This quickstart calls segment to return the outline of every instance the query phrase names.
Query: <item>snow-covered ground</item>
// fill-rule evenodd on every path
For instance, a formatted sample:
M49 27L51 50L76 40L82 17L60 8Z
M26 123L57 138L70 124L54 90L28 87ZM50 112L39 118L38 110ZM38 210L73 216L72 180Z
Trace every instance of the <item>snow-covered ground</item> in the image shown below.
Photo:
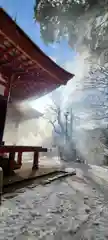
M89 171L92 175L92 176L96 181L97 182L101 184L101 181L106 181L104 182L108 183L108 167L104 166L106 167L103 166L91 165L88 166L90 166L90 170Z
M4 200L0 209L0 240L29 240L39 239L46 240L60 240L60 239L64 240L77 239L77 240L84 239L89 240L98 239L102 240L104 239L108 239L108 232L107 228L108 224L108 206L104 204L104 196L99 192L91 186L91 184L86 181L79 170L79 176L68 177L61 181L57 181L45 186L39 185L36 188L32 185L23 189L19 191L17 190L13 197L8 194L4 196Z

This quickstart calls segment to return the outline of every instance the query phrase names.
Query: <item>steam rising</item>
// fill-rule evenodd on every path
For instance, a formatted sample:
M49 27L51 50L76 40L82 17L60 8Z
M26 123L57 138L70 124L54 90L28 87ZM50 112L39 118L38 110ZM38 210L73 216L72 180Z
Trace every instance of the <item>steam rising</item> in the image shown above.
M102 137L103 128L107 127L108 111L108 83L107 60L108 62L107 52L108 44L105 40L108 36L107 32L108 22L108 15L105 8L101 8L99 4L96 9L95 8L83 17L82 21L78 22L75 26L79 29L77 37L78 41L72 44L78 52L76 58L71 62L66 62L65 68L69 71L75 74L74 80L73 78L62 91L62 100L64 103L64 109L68 109L72 107L74 117L73 128L73 140L75 144L76 148L88 163L97 164L102 164L104 160L104 149ZM72 150L67 146L64 147L66 153ZM85 45L84 39L86 39L86 43ZM92 32L95 31L95 33Z
M36 121L36 129L39 129L39 133L35 132L35 128L31 130L30 134L23 139L24 144L26 138L26 144L31 141L35 144L47 146L47 147L53 145L54 133L54 129L50 126L49 119L45 119L47 110L50 114L49 118L53 117L52 113L49 111L53 105L54 104L50 102L56 102L56 106L62 107L62 122L63 120L65 125L64 117L63 113L72 108L73 119L71 129L68 129L68 132L72 131L72 139L66 143L62 135L60 136L57 135L57 141L56 143L58 147L62 147L62 149L67 157L68 158L74 161L75 159L72 154L73 147L75 148L79 154L89 163L99 165L103 163L104 157L104 149L102 139L102 134L103 128L107 127L108 111L108 73L107 69L108 65L108 10L107 4L102 5L98 4L96 7L92 8L81 16L75 20L75 27L76 39L70 37L72 32L72 24L66 23L70 33L64 36L67 40L69 44L76 53L76 57L72 61L68 61L64 64L64 68L69 71L75 74L75 77L67 83L66 87L63 87L49 95L49 99L50 105L46 103L46 107L43 112L44 116L37 120ZM25 112L30 104L34 108L37 102L34 103L29 101L15 105L20 112ZM56 23L56 28L55 37L56 39L60 28L60 21L59 24L59 30ZM20 128L20 134L22 133L25 126L24 122ZM44 131L40 129L43 124L44 128ZM26 130L29 123L26 122ZM32 122L32 128L35 124L35 122ZM35 137L36 133L38 135ZM45 102L45 99L42 101Z

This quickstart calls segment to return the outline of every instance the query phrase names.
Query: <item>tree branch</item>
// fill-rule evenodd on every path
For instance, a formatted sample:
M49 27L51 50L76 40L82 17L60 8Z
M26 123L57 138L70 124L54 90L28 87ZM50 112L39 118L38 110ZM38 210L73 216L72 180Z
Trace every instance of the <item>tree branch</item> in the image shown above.
M56 119L54 122L50 120L48 120L51 125L53 126L54 130L57 134L60 134L61 132L57 130L57 129L55 125Z

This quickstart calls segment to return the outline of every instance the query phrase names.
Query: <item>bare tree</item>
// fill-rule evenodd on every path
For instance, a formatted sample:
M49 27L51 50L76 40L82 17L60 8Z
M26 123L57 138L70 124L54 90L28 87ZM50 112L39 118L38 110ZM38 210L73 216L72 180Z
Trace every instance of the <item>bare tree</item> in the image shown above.
M44 117L52 126L53 132L59 136L60 137L65 138L65 140L69 141L70 139L70 128L72 131L72 116L70 116L70 112L68 111L64 111L60 106L53 102L53 105L49 105L45 112Z
M89 122L92 120L96 123L100 124L101 126L102 122L102 121L107 122L108 116L108 72L106 68L101 66L98 64L92 62L88 62L87 60L87 64L90 64L89 69L87 76L84 76L84 78L81 82L77 88L77 90L82 92L83 90L83 94L84 100L81 100L82 107L80 113L80 117L83 117L83 113L86 115L88 112L88 116L86 117L86 121L88 117ZM81 85L81 90L80 88Z
M52 127L52 138L55 146L59 147L58 148L60 158L63 159L64 150L65 146L68 147L70 143L71 145L72 139L72 133L73 117L72 110L71 108L65 109L63 108L62 103L62 91L58 91L54 93L52 97L52 104L48 106L45 112L44 117Z

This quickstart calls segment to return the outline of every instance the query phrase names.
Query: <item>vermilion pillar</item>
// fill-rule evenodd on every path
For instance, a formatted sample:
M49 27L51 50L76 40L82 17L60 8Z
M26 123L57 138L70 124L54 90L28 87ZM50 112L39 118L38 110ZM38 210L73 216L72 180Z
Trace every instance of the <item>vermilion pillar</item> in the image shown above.
M0 113L1 111L0 118L0 145L2 142L3 137L5 122L6 117L7 105L7 99L3 96L0 95Z
M1 83L1 87L3 85L5 87L4 91L4 95L0 95L0 113L1 111L0 118L0 144L2 143L4 131L5 124L6 118L7 108L10 96L11 86L12 81L13 77L13 74L10 78L10 81L8 81L8 84Z

